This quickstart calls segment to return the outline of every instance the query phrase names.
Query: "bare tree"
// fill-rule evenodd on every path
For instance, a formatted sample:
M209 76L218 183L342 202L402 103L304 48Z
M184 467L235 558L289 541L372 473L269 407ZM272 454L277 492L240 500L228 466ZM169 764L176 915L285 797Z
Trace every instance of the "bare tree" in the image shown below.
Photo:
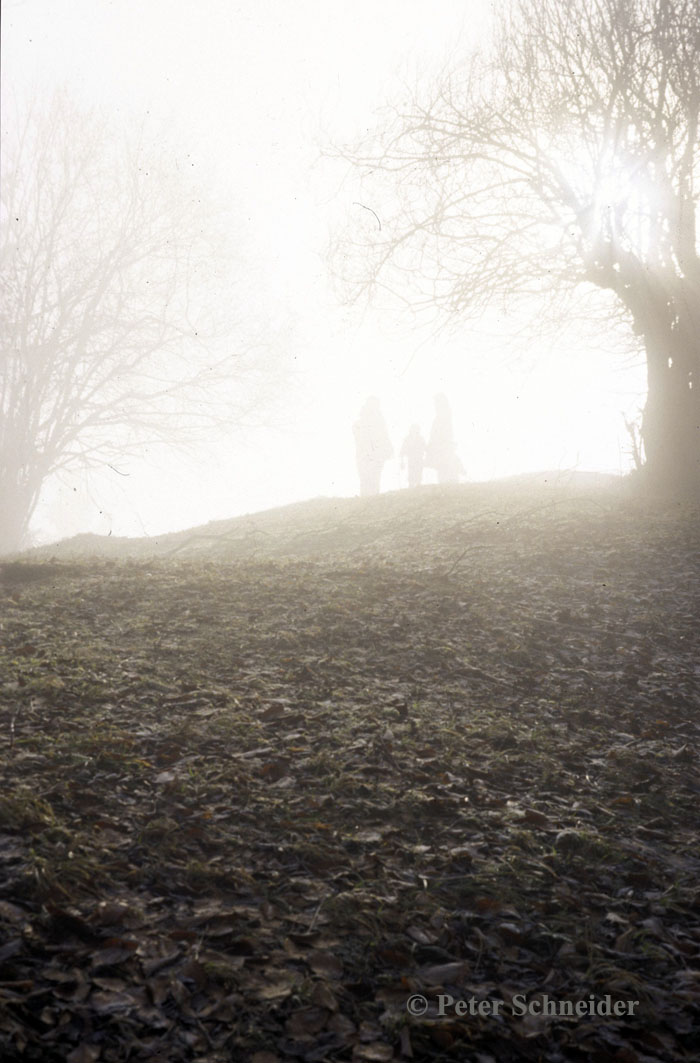
M210 204L143 135L127 136L96 117L78 111L65 96L57 95L49 107L19 117L5 116L2 168L2 286L0 386L0 554L21 546L43 483L54 471L123 459L150 438L176 443L212 428L213 423L237 419L258 390L248 386L265 356L264 346L253 343L248 323L236 310L243 300L231 281L231 258Z
M479 311L496 298L529 300L539 314L548 303L560 315L573 307L567 297L575 293L626 322L645 349L649 392L641 428L649 482L683 495L700 496L700 262L696 234L700 148L700 6L693 0L514 0L501 8L491 45L459 68L445 73L432 90L419 90L408 105L391 113L378 135L348 155L363 174L363 203L372 206L374 219L364 213L366 235L344 237L339 246L345 265L359 260L349 252L353 242L363 255L362 287L402 290L414 306L435 308L455 317Z

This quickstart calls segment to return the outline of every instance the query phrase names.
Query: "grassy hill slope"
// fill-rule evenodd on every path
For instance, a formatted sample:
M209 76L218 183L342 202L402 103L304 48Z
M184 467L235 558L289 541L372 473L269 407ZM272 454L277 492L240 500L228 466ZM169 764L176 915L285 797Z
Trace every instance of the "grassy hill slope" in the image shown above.
M565 484L516 483L421 489L367 500L318 500L150 541L75 540L0 567L0 1058L4 1061L144 1060L274 1063L284 1061L597 1061L621 1063L691 1060L699 1038L698 803L700 527L697 511L649 507L629 496L619 482ZM585 1003L638 1001L632 1014L543 1014L542 1001ZM451 998L468 1002L466 1015L444 1003Z
M553 472L495 482L447 487L427 486L411 491L394 491L370 499L346 498L318 498L159 536L128 538L84 534L26 552L24 558L35 560L48 559L177 557L227 559L282 556L323 558L385 542L393 548L402 543L408 550L425 535L429 548L432 536L467 520L496 530L499 521L516 519L533 507L544 510L563 506L572 514L618 503L630 495L626 480L602 474Z

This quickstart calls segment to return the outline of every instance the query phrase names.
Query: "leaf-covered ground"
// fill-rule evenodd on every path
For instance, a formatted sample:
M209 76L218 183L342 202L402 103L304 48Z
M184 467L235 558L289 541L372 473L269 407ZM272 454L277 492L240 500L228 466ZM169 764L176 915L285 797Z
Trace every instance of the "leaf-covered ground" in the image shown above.
M35 559L0 567L0 1058L3 1062L182 1061L581 1061L628 1063L697 1059L700 1040L699 664L700 525L697 512L652 510L610 492L513 492L483 487L407 492L366 502L311 503L259 521L210 527L196 534L136 548L131 558ZM638 1001L633 1015L575 1013L591 996L598 1002Z

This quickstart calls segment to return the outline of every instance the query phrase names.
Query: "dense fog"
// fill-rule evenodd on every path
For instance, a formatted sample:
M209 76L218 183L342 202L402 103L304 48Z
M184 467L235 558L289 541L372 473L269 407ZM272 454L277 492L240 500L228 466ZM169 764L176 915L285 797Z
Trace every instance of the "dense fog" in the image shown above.
M353 427L371 395L380 402L391 449L382 470L381 490L395 490L410 483L402 447L413 424L428 441L437 394L448 398L461 480L476 481L541 470L627 471L632 464L626 419L638 417L645 381L642 358L612 331L577 322L534 335L522 307L504 298L485 312L456 317L449 326L382 290L353 302L331 250L341 232L366 236L381 220L344 151L383 123L383 110L413 93L489 32L491 7L488 3L408 2L322 4L209 0L203 5L36 0L6 6L3 30L3 143L21 139L30 124L37 143L20 162L26 220L41 201L42 224L19 232L18 247L33 239L63 284L83 241L91 242L104 269L111 234L139 177L140 207L155 225L172 225L163 245L148 252L166 267L178 262L162 306L186 297L191 333L161 351L154 378L167 391L196 365L206 374L214 363L221 378L214 388L168 397L154 424L152 393L149 410L90 427L67 448L70 459L43 477L25 541L37 544L86 530L107 534L150 535L315 496L360 494ZM63 235L66 266L55 253L47 219L57 217L61 158L71 157L73 192L83 179L78 160L96 130L100 143L90 169L89 195L75 207L97 224L76 232L72 250ZM54 335L46 300L32 309L44 328L37 350ZM124 271L117 297L126 299L128 284L148 284L149 258L138 279ZM69 330L80 330L83 319L66 295ZM68 386L48 376L42 400ZM202 242L193 267L187 225ZM425 465L422 482L438 482L439 470ZM84 415L86 399L75 388L76 418ZM107 358L102 336L89 357ZM160 312L154 300L148 311L157 330ZM111 337L111 354L118 362L120 337ZM151 363L138 370L153 388ZM206 313L211 330L205 337L198 325Z

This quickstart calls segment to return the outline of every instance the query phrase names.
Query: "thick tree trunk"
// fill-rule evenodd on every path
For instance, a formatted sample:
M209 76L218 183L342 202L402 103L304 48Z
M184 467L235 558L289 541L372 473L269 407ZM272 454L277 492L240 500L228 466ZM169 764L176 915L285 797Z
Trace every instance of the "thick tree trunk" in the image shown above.
M645 458L644 475L649 488L655 493L674 498L700 501L700 264L694 255L686 263L686 275L681 277L675 269L643 265L634 255L614 250L611 243L601 245L608 258L597 249L587 277L599 286L614 290L631 312L636 333L643 338L646 350L648 390L642 425L642 437Z
M700 500L700 372L700 335L691 336L686 329L671 328L663 338L654 331L646 336L648 380L648 393L642 426L642 433L646 462L646 476L653 491L670 497Z
M38 493L27 485L19 485L13 482L1 481L0 486L0 556L16 552L26 546L29 522L35 507Z

